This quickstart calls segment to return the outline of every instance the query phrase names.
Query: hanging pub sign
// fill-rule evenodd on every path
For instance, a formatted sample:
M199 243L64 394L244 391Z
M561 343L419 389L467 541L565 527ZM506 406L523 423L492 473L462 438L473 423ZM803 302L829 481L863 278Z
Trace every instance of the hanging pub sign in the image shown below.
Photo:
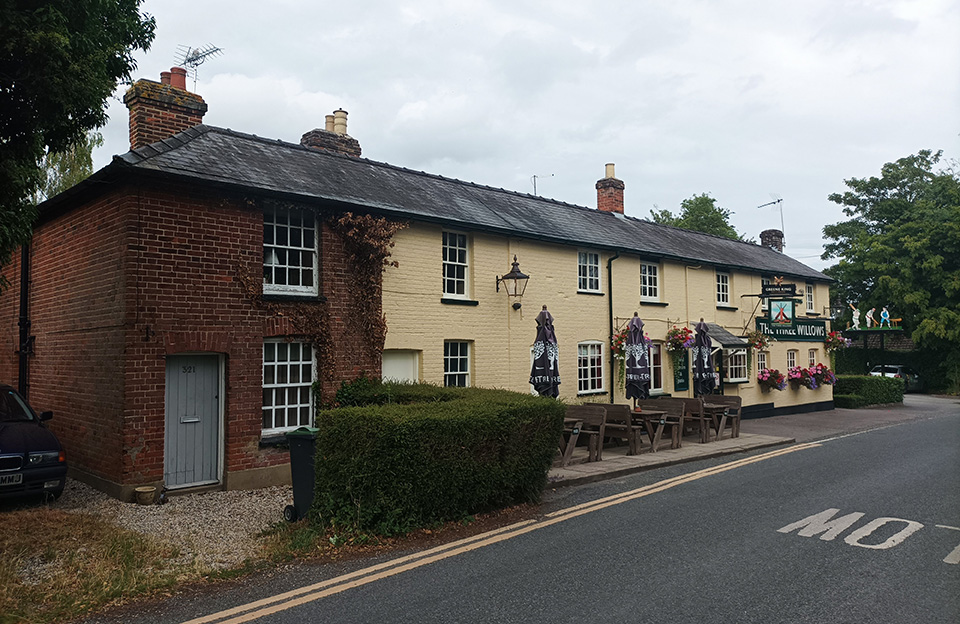
M776 327L792 327L794 324L794 300L771 300L769 303L769 316L768 320L770 324Z
M689 390L688 351L684 348L674 356L674 390L678 392Z
M757 330L780 341L824 342L827 336L826 323L822 320L811 320L797 319L792 325L786 326L773 324L767 319L758 317L755 322Z

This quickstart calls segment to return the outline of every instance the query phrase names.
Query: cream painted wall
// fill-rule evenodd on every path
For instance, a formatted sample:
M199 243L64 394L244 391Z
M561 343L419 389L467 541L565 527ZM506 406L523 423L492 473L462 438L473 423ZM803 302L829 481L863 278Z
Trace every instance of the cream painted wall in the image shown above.
M601 295L578 292L578 248L467 232L470 252L467 299L476 305L442 304L442 227L415 222L396 234L393 256L400 266L385 269L383 288L383 305L388 327L385 348L419 350L422 381L443 383L443 349L445 339L471 342L471 385L529 392L530 350L536 334L535 318L544 303L554 317L560 352L561 398L570 401L608 401L611 387L608 312L610 289L606 266L611 254L601 252ZM622 255L613 261L613 313L620 327L637 311L651 340L662 341L672 325L693 327L700 318L721 325L736 336L754 328L754 316L760 312L757 298L740 296L760 293L761 276L730 270L730 307L716 307L716 268ZM774 402L776 406L832 400L832 388L762 393L755 382L756 363L754 359L748 384L726 384L726 394L741 394L745 405ZM581 395L577 393L577 342L597 341L603 344L604 395ZM520 311L514 311L504 291L496 292L496 277L509 271L515 253L522 271L530 276ZM822 343L772 343L769 365L785 372L787 346L801 350L799 364L807 366L807 348L818 348L821 362L828 363ZM660 303L654 304L640 301L640 267L645 261L659 265ZM664 355L664 392L674 393L670 358ZM816 306L827 305L828 286L816 284ZM613 389L616 402L626 402L620 389ZM797 292L803 292L805 283L799 282ZM797 315L803 319L804 305Z

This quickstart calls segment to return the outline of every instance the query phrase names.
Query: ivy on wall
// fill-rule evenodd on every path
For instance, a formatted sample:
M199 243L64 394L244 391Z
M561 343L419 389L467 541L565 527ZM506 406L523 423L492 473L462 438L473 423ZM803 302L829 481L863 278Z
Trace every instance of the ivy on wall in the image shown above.
M343 320L350 332L366 337L362 344L367 356L374 360L381 356L387 330L386 319L382 312L382 274L386 267L400 265L394 260L390 260L394 234L408 225L372 215L347 212L330 215L316 214L318 223L325 222L343 241L352 275L345 282L355 312ZM236 274L246 296L256 307L269 313L273 316L286 318L297 334L312 344L316 353L318 373L324 381L335 381L334 341L332 336L329 307L325 300L297 301L274 301L264 299L262 274L258 270L256 274L251 273L251 263L242 261L237 264Z

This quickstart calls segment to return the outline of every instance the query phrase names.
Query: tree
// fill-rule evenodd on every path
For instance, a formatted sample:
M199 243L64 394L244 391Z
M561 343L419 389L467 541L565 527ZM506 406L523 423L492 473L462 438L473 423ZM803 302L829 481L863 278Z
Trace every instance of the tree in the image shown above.
M132 55L135 50L147 50L154 37L155 23L153 17L139 13L139 0L0 0L0 268L9 262L12 251L29 239L36 212L32 200L43 182L41 160L46 153L63 153L82 142L87 131L103 126L107 122L106 101L121 80L128 80L136 65Z
M745 240L728 221L732 212L717 206L715 199L705 193L700 195L695 195L682 201L679 215L675 216L668 210L651 210L651 217L655 223L674 226L738 240Z
M955 391L960 383L960 176L954 171L936 168L943 152L922 151L882 166L880 177L844 180L848 191L829 195L828 199L842 206L849 220L826 226L823 231L828 243L822 258L840 261L824 271L836 280L834 297L864 308L887 306L895 317L903 318L902 325L925 356L923 360L939 368L927 374L927 384L953 383Z
M34 196L33 203L39 203L68 189L90 176L93 172L93 164L92 151L103 143L102 135L98 132L88 132L79 143L71 146L66 151L49 153L44 156L40 164L41 183Z

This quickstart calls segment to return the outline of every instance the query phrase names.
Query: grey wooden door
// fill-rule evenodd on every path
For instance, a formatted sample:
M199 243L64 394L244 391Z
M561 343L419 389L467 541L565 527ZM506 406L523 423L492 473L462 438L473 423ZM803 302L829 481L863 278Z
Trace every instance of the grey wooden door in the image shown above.
M180 487L219 482L220 448L220 364L218 355L173 355L167 357L165 401L166 409L164 478L167 487Z

